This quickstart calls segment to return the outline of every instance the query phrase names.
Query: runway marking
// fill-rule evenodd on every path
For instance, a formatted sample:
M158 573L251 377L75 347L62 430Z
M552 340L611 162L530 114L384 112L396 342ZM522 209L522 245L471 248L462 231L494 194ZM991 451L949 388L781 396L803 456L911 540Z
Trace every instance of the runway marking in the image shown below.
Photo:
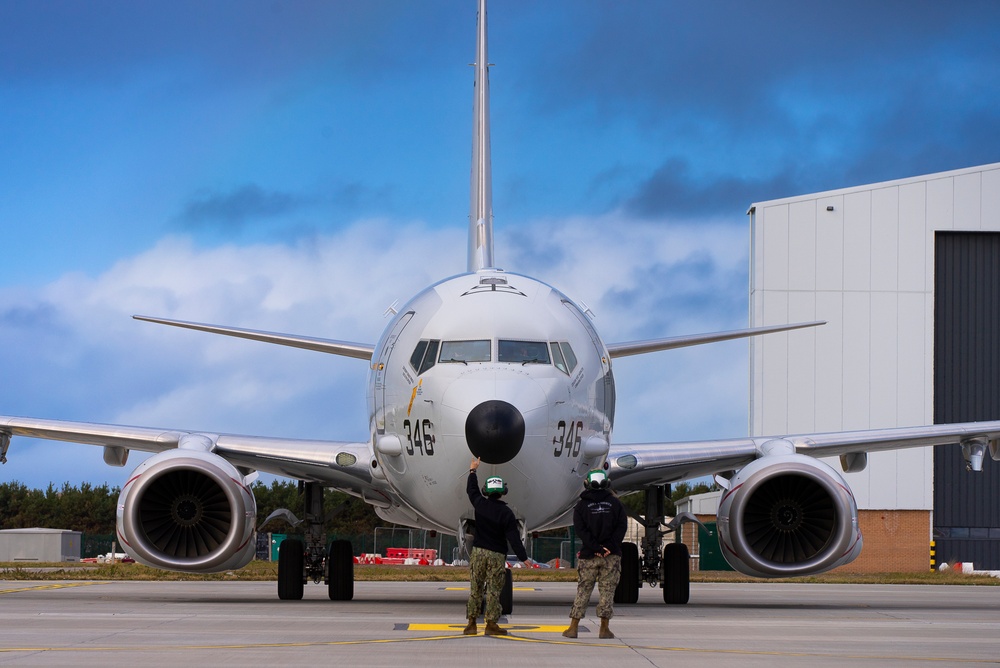
M360 645L431 641L470 639L474 636L451 635L408 638L396 638L338 641L317 641L203 645L160 645L108 646L101 647L85 646L55 647L0 647L0 654L18 652L132 652L153 651L157 652L174 651L236 650L241 649L255 650L266 648L287 648Z
M501 641L536 643L565 646L575 646L588 649L629 650L636 652L661 651L700 654L715 654L741 656L790 657L806 659L827 659L869 661L886 661L920 663L930 662L956 664L1000 664L1000 660L969 658L887 655L852 655L811 652L753 651L754 650L630 645L617 640L608 643L542 639L519 636L488 636ZM368 645L410 642L472 640L483 636L446 635L409 638L375 639L344 641L325 641L208 645L159 645L103 647L85 646L57 647L0 647L0 654L20 652L141 652L145 651L166 652L221 650L257 650L265 648L298 648L307 647Z
M443 587L439 590L448 591L469 591L469 586L463 587ZM534 587L513 587L512 591L540 591L540 588Z
M553 645L584 646L590 649L598 648L640 651L660 651L702 654L715 654L749 656L790 657L809 659L826 659L874 661L932 662L939 663L944 662L958 664L1000 664L1000 660L996 659L940 657L889 655L858 655L809 652L761 651L738 649L703 648L629 645L617 640L610 643L596 642L581 643L577 641L533 638L507 635L509 636L492 636L499 640Z
M446 632L450 631L461 633L465 627L465 623L447 624L417 623L398 623L393 630L400 631L431 631ZM501 627L511 632L542 633L560 633L566 629L566 625L508 624L500 624ZM587 632L584 628L580 626L580 631ZM482 631L477 635L483 635Z
M15 589L0 589L0 595L5 594L58 589L84 586L109 584L111 582L105 581L90 581L86 582L81 582L63 583L44 585L39 585Z

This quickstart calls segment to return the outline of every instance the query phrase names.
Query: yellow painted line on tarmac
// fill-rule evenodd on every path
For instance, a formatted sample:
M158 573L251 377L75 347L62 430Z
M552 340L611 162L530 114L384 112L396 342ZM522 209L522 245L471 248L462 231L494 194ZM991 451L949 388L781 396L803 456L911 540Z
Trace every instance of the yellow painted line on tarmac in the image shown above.
M444 591L469 591L469 586L463 587L446 587L440 588ZM514 587L511 591L539 591L540 589L536 587Z
M602 648L609 649L624 649L632 651L659 651L698 654L712 654L762 657L801 658L805 660L828 659L874 662L933 663L962 664L1000 664L1000 660L984 660L980 658L970 658L888 655L843 655L831 653L815 652L761 651L742 649L700 648L669 646L653 646L635 645L624 643L619 640L591 642L582 642L571 640L544 639L510 635L506 636L490 636L496 639L506 641L568 646L584 646L590 649Z
M616 640L609 642L546 639L509 635L486 637L502 641L536 643L552 645L585 647L589 650L599 649L636 651L643 652L658 651L693 654L762 657L799 658L804 660L829 659L875 662L893 661L912 664L933 662L953 665L966 664L1000 663L996 661L971 658L888 655L844 655L832 653L810 652L758 651L743 649L698 648L674 646L655 646L635 645ZM353 646L432 641L452 641L461 640L474 641L485 636L466 636L461 634L462 625L409 625L410 630L418 630L416 627L458 629L458 634L415 637L351 640L199 645L156 645L33 647L0 647L0 655L21 652L125 652L132 653L148 651L157 652L174 652L220 650L257 650L265 648L291 648ZM528 629L551 629L561 631L563 626L502 625L509 630L523 632Z
M874 663L891 661L909 664L923 663L972 664L997 663L999 661L971 658L887 655L844 655L832 653L812 652L757 651L742 649L697 648L673 646L649 646L628 644L617 640L609 642L583 642L571 640L540 639L522 636L507 635L486 637L503 641L547 644L551 645L584 647L591 651L599 649L647 652L658 651L691 654L788 658L798 658L804 660L829 659L862 661ZM0 647L0 655L21 652L147 652L173 652L219 650L257 650L265 648L293 648L351 646L430 641L464 640L471 641L484 636L466 636L460 634L454 635L365 640L201 645L158 645L35 647ZM505 626L510 630L517 627Z
M465 624L441 624L421 623L399 624L396 630L409 631L440 632L455 632L460 633L465 629ZM560 633L566 629L566 625L544 625L522 624L500 624L501 628L505 629L511 632L542 633ZM480 631L479 635L483 635Z
M55 584L39 585L13 589L0 589L0 595L4 594L19 593L33 591L51 590L75 587L80 587L85 586L110 584L106 581L89 581L85 582L59 583Z
M433 641L470 639L474 636L451 635L447 636L437 636L406 638L368 639L364 640L288 642L204 645L136 645L95 647L91 646L41 647L0 647L0 654L20 652L127 652L131 653L147 651L159 652L221 650L258 650L264 648L294 648L328 646L341 646Z

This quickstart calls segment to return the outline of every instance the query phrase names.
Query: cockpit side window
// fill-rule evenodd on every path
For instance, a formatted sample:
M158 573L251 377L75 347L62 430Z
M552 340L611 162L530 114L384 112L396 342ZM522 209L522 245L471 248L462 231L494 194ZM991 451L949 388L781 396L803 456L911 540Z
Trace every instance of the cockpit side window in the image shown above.
M437 352L440 342L436 340L420 340L415 347L410 359L410 364L419 375L423 373L435 365Z
M566 364L565 360L558 343L552 342L550 346L554 366L561 371L568 374L569 370Z
M487 362L491 361L491 340L467 340L465 341L442 341L439 359L440 363L450 363Z
M420 340L416 345L410 359L410 363L414 370L419 371L426 349L428 341L426 340Z
M560 346L566 361L568 372L572 372L577 364L577 358L570 345L568 342L560 342Z
M498 340L498 361L502 362L528 364L528 363L545 364L550 363L548 346L546 342L510 340Z
M430 340L428 343L428 347L421 366L417 373L421 374L434 366L440 344L440 340Z

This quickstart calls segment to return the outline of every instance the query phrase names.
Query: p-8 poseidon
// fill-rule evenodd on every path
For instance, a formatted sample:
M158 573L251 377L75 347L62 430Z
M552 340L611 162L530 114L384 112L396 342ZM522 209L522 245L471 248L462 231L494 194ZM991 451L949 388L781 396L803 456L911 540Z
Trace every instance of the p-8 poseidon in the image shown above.
M301 599L306 581L326 582L331 600L353 598L353 551L349 543L335 540L327 550L322 537L322 493L328 487L360 497L388 522L457 535L463 544L472 530L473 511L465 492L469 457L480 457L484 474L502 476L512 490L507 499L525 533L571 525L573 507L589 469L606 468L617 491L645 494L642 545L626 544L617 601L634 603L643 582L662 587L665 603L686 603L689 596L687 547L676 542L661 550L663 534L677 528L664 523L664 501L671 482L711 475L725 488L718 513L719 536L725 558L740 572L761 577L806 575L825 571L854 560L862 546L856 502L842 475L816 457L840 456L844 470L862 470L871 451L949 444L959 445L974 469L980 467L986 450L997 460L1000 421L837 433L739 438L702 442L616 443L613 438L616 393L612 364L616 358L818 325L804 323L636 342L604 343L579 303L541 281L496 267L494 260L491 190L486 0L479 0L474 80L472 169L467 271L429 286L399 308L375 345L137 316L142 320L354 358L370 365L366 394L371 438L365 442L313 441L0 416L0 460L4 461L12 435L100 445L108 465L125 466L130 450L156 453L137 467L120 492L116 531L124 549L140 563L175 571L214 572L242 567L255 557L256 504L248 482L257 470L304 482L307 541L287 541L280 552L278 594L283 599Z

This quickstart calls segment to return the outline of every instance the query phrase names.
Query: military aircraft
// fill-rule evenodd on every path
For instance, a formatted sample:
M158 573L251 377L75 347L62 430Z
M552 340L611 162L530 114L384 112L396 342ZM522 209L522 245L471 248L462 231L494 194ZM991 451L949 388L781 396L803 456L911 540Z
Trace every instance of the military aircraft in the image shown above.
M740 572L761 577L817 574L854 560L862 547L856 501L840 473L816 458L838 456L845 471L863 470L870 451L949 444L959 445L971 468L980 468L987 447L993 459L1000 459L1000 421L821 434L763 436L699 442L615 443L613 435L616 394L612 363L617 358L819 325L801 323L642 341L604 343L585 308L548 284L495 266L492 213L486 0L479 0L474 78L471 190L467 270L427 287L398 309L375 345L140 316L141 320L364 360L370 367L366 391L371 439L365 442L306 440L0 416L0 458L3 462L13 435L100 445L107 465L124 466L131 450L155 453L139 465L122 488L117 509L117 534L123 546L139 563L175 571L214 572L242 567L255 557L256 504L249 483L257 471L302 481L305 491L306 541L285 541L279 557L278 594L281 599L302 599L306 581L326 582L331 600L353 599L353 549L346 540L323 544L322 490L332 488L361 498L388 522L457 535L463 545L473 530L473 512L465 491L469 460L480 457L486 474L501 476L511 489L507 499L525 533L571 525L572 511L588 470L605 467L618 493L644 493L642 545L625 544L617 601L634 602L643 583L662 587L664 603L685 603L689 600L688 549L680 542L662 547L664 534L678 529L677 520L665 525L664 504L671 482L711 475L724 489L717 520L725 558Z

